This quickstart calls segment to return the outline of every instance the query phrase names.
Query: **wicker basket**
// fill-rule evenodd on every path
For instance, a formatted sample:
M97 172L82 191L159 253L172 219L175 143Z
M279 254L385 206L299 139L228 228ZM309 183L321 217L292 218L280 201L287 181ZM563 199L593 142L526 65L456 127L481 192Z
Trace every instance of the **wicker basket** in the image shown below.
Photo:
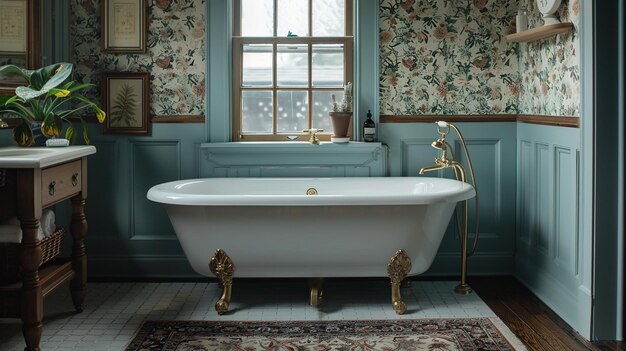
M17 282L20 279L19 264L20 243L0 243L0 285ZM61 252L63 242L66 232L64 228L57 228L57 231L41 240L42 256L42 265L54 258Z

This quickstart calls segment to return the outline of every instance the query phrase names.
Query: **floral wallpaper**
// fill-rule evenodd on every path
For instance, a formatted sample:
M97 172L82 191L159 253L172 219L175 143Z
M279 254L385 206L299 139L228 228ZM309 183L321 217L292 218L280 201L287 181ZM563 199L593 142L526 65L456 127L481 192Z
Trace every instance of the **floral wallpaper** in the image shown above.
M580 102L579 45L578 28L580 13L580 7L579 0L564 0L557 15L561 22L573 22L574 30L569 33L541 41L520 44L519 60L522 92L520 96L518 108L520 114L560 116L579 116L580 110ZM535 27L540 25L540 14L534 0L521 0L519 5L529 11L529 27Z
M380 105L381 114L411 115L432 114L485 114L516 113L520 86L517 59L517 46L508 44L505 39L507 33L514 31L514 19L517 12L517 2L504 0L484 0L462 1L440 0L380 0Z
M529 9L530 26L538 26L539 14L532 0L509 1L505 0L380 0L380 114L400 115L465 114L471 115L492 114L535 114L559 116L578 116L580 92L578 60L578 38L576 33L536 43L526 44L508 43L506 35L515 32L515 16L521 6ZM562 21L572 21L577 25L578 0L564 0L559 14Z
M205 15L205 0L150 0L147 16L149 24L147 42L148 49L146 54L105 54L100 51L100 0L71 0L72 12L71 34L72 44L72 62L76 64L75 77L79 81L97 84L93 95L98 99L100 87L100 73L106 71L149 72L151 81L150 108L150 115L203 115L205 106L205 45L204 41Z

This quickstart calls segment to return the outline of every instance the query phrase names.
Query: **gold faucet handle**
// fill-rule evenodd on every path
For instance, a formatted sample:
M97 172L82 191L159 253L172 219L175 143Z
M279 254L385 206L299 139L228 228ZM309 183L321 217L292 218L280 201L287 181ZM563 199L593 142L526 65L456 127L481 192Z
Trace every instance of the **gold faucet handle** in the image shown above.
M323 129L313 128L309 128L311 129L306 129L302 131L305 132L309 133L310 136L309 143L314 144L319 144L319 140L317 137L316 133L325 131Z

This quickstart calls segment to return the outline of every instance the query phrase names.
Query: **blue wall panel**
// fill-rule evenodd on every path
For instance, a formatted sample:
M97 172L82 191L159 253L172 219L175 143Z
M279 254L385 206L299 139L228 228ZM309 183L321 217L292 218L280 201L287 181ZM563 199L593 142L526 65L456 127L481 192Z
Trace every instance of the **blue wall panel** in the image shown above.
M146 136L114 135L104 135L99 132L100 126L91 125L92 141L98 152L89 158L88 164L89 178L86 212L89 223L87 246L91 276L114 276L169 277L194 276L178 242L163 206L147 200L146 193L150 187L159 183L181 179L198 177L198 147L204 139L204 124L153 124L151 134ZM58 218L69 218L69 206L57 206Z
M319 145L312 145L305 142L287 142L279 143L257 142L241 142L237 143L207 143L201 145L201 165L200 176L205 177L334 177L357 176L386 176L386 164L387 153L386 148L379 143L366 143L360 142L344 144L323 143Z
M469 273L474 274L513 274L514 239L515 229L515 198L511 193L515 187L516 123L504 122L488 122L484 123L457 123L463 133L475 167L480 199L480 238L475 255L469 259ZM438 156L440 152L429 145L438 137L435 125L430 123L386 123L380 125L380 140L389 146L389 173L393 176L417 176L421 167L432 165L434 157ZM458 275L460 271L460 253L457 233L450 225L432 267L426 274L435 275ZM454 146L456 155L464 162L464 156L459 142L452 131L447 140ZM470 202L470 234L473 241L475 206ZM431 172L423 176L452 177L452 170Z
M577 330L584 332L590 319L591 293L580 272L591 263L580 248L584 239L579 227L580 195L580 129L523 124L518 124L517 205L516 276L560 316Z
M166 212L162 205L148 200L145 195L149 189L156 184L181 179L181 167L180 142L176 140L164 140L152 139L148 141L133 141L129 144L130 148L130 199L131 211L130 240L177 240Z

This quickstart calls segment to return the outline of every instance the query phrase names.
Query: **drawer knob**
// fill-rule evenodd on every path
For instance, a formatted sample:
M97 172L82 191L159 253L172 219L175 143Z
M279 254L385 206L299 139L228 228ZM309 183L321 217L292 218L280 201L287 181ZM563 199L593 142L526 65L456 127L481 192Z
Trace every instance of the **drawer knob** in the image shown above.
M53 196L55 192L56 188L55 190L56 183L57 182L53 181L49 183L48 190L50 196Z
M79 175L78 173L74 173L72 176L71 180L72 186L76 186L78 183L78 175Z

